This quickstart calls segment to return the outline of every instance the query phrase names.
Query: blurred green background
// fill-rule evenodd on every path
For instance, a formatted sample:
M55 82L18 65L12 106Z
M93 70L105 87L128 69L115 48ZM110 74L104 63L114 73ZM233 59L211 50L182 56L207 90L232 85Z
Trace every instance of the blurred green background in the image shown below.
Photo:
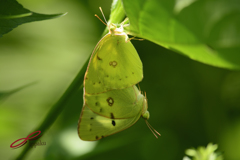
M146 91L151 115L149 123L163 135L158 139L153 136L142 119L126 130L96 142L84 142L79 139L77 133L77 125L82 106L82 90L73 96L53 126L45 133L41 139L46 145L38 146L30 151L26 159L100 159L108 160L113 159L152 159L177 160L182 159L187 148L201 146L205 146L210 142L219 144L219 149L227 160L240 160L240 71L231 71L210 66L191 60L186 57L165 49L148 41L132 41L132 42L138 52L144 66L144 79L140 84L141 90ZM11 159L17 156L24 148L14 149L9 148L11 143L20 138L24 138L41 123L52 106L65 91L89 56L97 43L105 27L93 14L101 15L98 7L101 6L107 18L110 12L111 0L103 0L99 1L93 0L82 1L44 0L40 1L18 0L24 7L36 12L48 14L68 12L66 16L55 19L30 23L22 25L0 38L0 91L8 91L32 82L36 83L0 101L0 123L1 129L0 136L1 146L0 151L1 159Z

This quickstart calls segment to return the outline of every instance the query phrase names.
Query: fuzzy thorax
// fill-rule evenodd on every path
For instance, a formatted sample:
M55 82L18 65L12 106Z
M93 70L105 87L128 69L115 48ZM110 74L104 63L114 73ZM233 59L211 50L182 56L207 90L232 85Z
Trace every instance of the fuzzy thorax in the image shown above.
M114 24L112 23L108 26L109 30L109 34L113 35L112 36L116 35L120 35L125 36L125 42L128 42L128 35L124 32L123 25L122 25L119 27L118 27Z

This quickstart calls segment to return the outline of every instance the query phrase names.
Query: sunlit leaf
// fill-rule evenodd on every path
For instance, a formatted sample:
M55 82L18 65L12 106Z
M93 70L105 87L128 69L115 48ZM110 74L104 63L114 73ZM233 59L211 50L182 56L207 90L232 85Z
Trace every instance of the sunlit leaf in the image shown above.
M196 0L122 0L126 13L130 20L131 25L130 30L133 35L146 39L160 45L177 52L197 61L219 67L231 69L240 69L240 22L240 8L239 1L235 0L226 1L222 0L203 0L205 1Z

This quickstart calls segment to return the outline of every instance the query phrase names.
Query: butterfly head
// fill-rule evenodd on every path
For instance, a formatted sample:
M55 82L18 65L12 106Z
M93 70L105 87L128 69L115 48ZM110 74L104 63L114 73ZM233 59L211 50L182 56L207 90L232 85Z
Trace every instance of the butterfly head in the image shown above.
M108 24L109 33L112 35L125 35L126 34L123 30L123 26L121 25L120 27L116 27L118 26L114 24L112 22L109 26Z
M101 22L107 26L110 34L113 35L124 35L125 37L125 41L128 42L128 38L127 33L124 32L124 27L125 27L129 26L129 19L127 18L119 25L118 25L111 23L109 24L106 19L100 6L99 8L103 16L104 20L104 21L95 14L95 15Z

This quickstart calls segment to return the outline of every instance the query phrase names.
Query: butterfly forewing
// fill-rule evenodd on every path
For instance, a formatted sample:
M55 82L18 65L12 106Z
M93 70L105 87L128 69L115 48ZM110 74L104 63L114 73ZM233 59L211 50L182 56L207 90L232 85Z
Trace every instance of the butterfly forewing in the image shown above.
M137 52L134 47L130 41L126 42L125 35L114 35L108 34L102 38L95 48L86 73L85 76L85 92L89 94L96 94L105 92L114 89L120 89L129 87L134 85L141 81L143 77L142 64Z

